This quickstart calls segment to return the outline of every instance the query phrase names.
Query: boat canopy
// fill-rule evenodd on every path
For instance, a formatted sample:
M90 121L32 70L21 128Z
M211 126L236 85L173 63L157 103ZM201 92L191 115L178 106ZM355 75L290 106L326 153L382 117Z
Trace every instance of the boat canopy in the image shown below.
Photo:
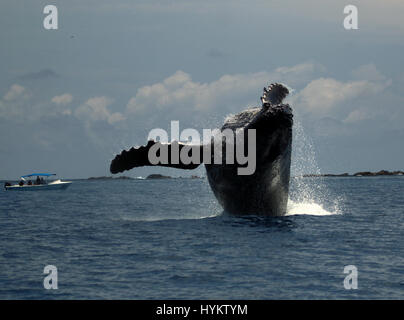
M50 176L57 175L53 173L32 173L32 174L21 176L21 178L26 178L34 176L44 176L48 177Z

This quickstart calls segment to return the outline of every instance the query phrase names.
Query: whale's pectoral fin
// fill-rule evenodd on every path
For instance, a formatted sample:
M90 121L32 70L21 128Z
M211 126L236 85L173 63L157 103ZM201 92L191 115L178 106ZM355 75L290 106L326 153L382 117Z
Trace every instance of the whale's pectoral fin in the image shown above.
M137 167L146 166L162 166L183 169L187 169L191 170L197 168L202 162L202 147L199 145L190 145L176 142L168 143L162 143L150 140L147 145L136 148L132 147L129 151L124 150L111 161L110 168L110 172L114 174Z

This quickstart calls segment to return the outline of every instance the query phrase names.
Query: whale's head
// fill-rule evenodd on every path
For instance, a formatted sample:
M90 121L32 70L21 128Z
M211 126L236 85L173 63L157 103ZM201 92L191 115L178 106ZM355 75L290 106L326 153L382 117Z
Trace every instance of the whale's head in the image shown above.
M279 154L291 143L293 120L292 108L287 104L283 104L283 100L289 93L287 87L278 83L274 83L265 88L261 97L262 106L247 109L237 114L228 116L225 120L222 130L229 129L238 132L242 129L246 135L249 129L255 129L257 142L257 156L265 161L269 155L271 159Z
M285 127L291 128L293 124L293 117L292 110L288 104L283 104L283 99L290 93L287 87L278 83L274 83L263 89L263 94L261 97L262 106L260 107L249 108L241 112L234 115L231 115L226 118L222 129L230 128L231 129L262 129L265 131L273 131L270 129L276 129L280 127L284 128Z
M263 95L261 99L263 106L276 105L277 105L281 104L283 100L289 93L289 91L287 87L283 85L278 83L275 83L270 85L266 89L264 86L263 92L264 90Z

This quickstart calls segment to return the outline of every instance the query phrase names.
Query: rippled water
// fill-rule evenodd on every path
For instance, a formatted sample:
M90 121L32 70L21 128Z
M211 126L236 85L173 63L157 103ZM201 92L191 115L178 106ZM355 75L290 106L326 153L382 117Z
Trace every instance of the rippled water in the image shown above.
M12 192L0 191L0 299L264 299L380 299L404 298L404 243L402 239L404 224L404 177L363 177L358 178L302 178L292 180L288 215L280 218L238 217L222 213L205 179L76 181L66 191L26 192ZM43 286L43 270L46 265L56 265L58 272L58 290L45 290ZM345 290L343 283L346 274L342 272L345 265L355 265L358 270L358 290Z

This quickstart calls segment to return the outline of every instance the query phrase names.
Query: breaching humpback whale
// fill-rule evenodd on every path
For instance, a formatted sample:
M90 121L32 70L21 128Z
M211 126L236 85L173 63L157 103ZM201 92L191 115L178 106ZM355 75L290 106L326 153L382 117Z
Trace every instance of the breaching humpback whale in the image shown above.
M208 180L214 194L225 211L234 214L246 214L276 216L283 216L286 212L288 197L290 173L293 116L292 111L288 104L281 103L289 92L285 86L275 83L266 88L261 98L262 106L248 109L226 119L224 124L220 130L231 129L234 133L247 135L249 129L255 129L256 139L256 169L251 175L239 175L237 169L241 166L237 164L215 164L213 160L208 163L204 163L207 173ZM124 150L111 161L110 171L114 174L137 167L154 165L150 162L148 155L150 148L161 142L149 141L146 145L128 150ZM190 148L201 148L205 146L191 146L173 141L167 145L169 158L167 163L157 165L183 169L195 169L202 162L186 164L180 160L176 163L171 163L171 150L174 146L180 150L185 147ZM223 159L225 156L225 149L223 144ZM246 137L243 144L247 143ZM199 154L203 154L202 150Z

